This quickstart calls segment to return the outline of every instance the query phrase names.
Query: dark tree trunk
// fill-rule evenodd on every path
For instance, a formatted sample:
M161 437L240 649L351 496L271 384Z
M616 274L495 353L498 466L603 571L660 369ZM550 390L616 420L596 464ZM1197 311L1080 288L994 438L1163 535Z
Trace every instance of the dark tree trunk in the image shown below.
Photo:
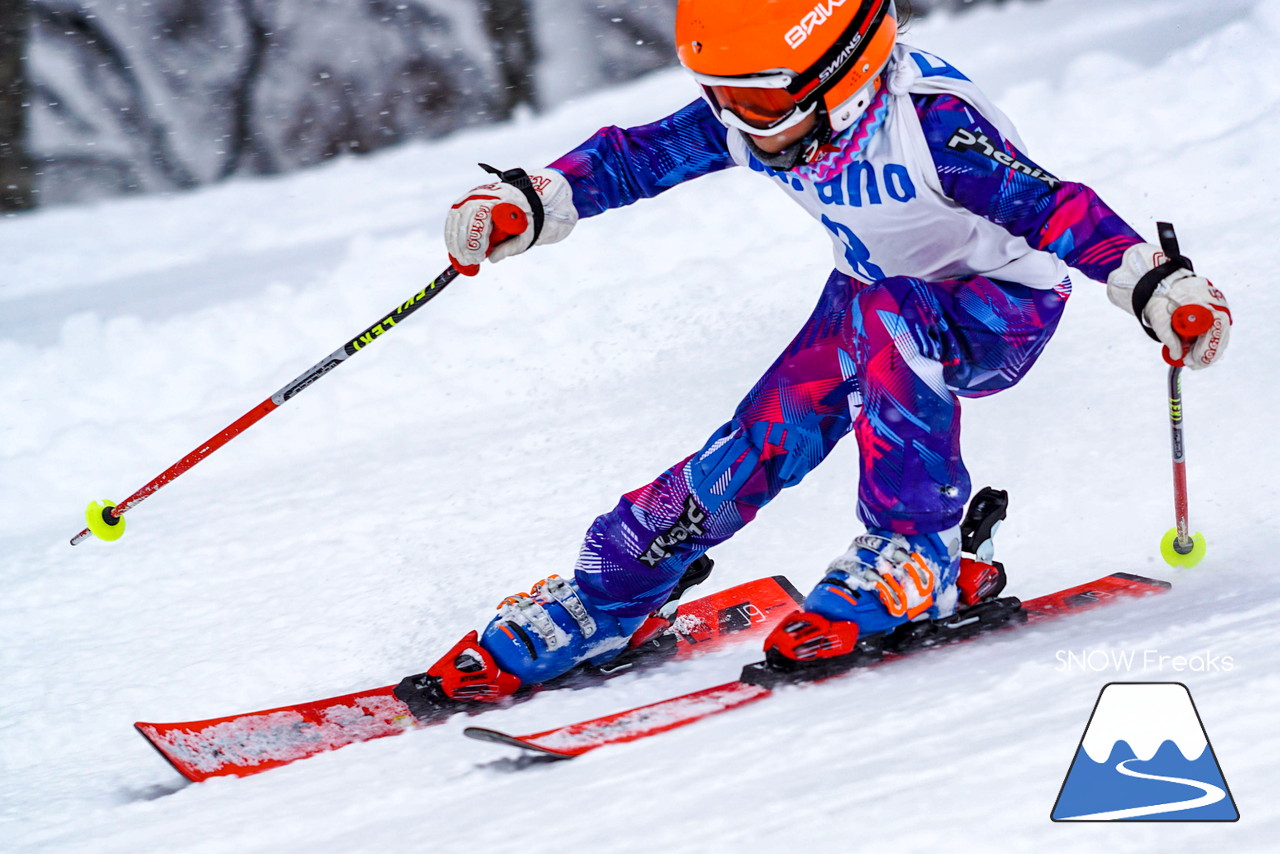
M239 172L262 174L272 174L282 171L271 152L258 140L253 121L253 97L272 38L271 26L265 15L257 10L252 0L239 0L241 13L249 30L248 57L242 74L230 93L234 114L234 130L228 141L228 149L217 179L223 180Z
M534 66L537 59L528 0L481 0L483 19L498 60L505 96L501 105L502 113L497 118L506 118L515 107L523 103L538 108L534 74Z
M27 91L25 68L25 60L29 20L27 0L3 0L0 4L0 212L26 209L34 206L30 164L27 156L25 110Z

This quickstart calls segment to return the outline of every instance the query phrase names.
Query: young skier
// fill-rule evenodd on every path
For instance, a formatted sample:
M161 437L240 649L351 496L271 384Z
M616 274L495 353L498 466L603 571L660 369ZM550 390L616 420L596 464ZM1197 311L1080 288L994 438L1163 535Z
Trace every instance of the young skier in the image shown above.
M770 661L786 667L834 661L906 622L950 616L961 594L959 525L971 487L959 447L959 398L981 397L1012 387L1030 369L1054 332L1071 289L1067 265L1107 285L1108 296L1190 368L1208 367L1225 351L1232 317L1221 292L1141 237L1086 186L1063 180L1032 162L1009 119L963 74L938 56L899 43L893 0L679 0L676 23L677 56L700 86L703 97L652 124L625 129L609 126L541 171L514 170L462 197L449 211L444 234L454 266L472 275L485 257L496 261L566 237L578 221L733 165L745 166L787 194L821 223L833 239L835 263L810 320L705 446L622 500L590 526L570 581L553 576L505 602L482 634L470 633L429 670L446 698L487 701L618 655L700 555L744 526L783 488L796 484L851 431L861 455L857 510L867 529L830 567L796 614L783 620L766 641ZM494 208L505 202L522 208L532 227L491 247ZM1210 309L1212 329L1184 342L1172 327L1175 310L1194 304Z

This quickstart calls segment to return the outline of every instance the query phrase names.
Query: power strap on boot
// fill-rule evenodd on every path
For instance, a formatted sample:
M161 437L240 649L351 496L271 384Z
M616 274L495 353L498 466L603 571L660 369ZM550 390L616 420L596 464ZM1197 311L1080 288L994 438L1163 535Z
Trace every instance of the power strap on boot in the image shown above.
M524 632L532 631L540 638L548 651L555 651L569 643L569 636L552 618L543 605L527 594L517 594L504 599L499 608L503 622L518 632L528 648L532 658L536 659L538 655L537 649Z
M597 632L597 625L573 587L558 575L553 575L536 583L531 590L531 595L538 598L547 597L561 604L578 625L584 638L591 638Z

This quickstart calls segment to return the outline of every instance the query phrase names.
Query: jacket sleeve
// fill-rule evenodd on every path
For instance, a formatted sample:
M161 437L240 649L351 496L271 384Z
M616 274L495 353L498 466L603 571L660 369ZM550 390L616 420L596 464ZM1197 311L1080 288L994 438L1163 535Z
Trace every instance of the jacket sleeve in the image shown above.
M590 217L609 209L626 206L642 198L650 198L680 183L734 165L727 147L726 129L717 121L704 101L699 99L671 115L650 124L630 128L604 127L581 145L551 163L550 167L564 174L572 186L574 203L580 217Z
M1092 190L1083 184L1062 181L1038 166L1001 135L994 125L966 102L952 95L912 96L944 193L958 204L1026 239L1033 248L1054 254L1092 279L1105 282L1128 247L1144 240Z

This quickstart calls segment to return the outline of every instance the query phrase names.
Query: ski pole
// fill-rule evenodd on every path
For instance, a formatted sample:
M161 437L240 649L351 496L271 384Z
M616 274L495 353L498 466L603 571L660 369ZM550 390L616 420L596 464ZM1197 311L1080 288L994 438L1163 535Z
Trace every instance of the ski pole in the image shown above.
M1202 560L1208 550L1202 533L1191 534L1186 469L1186 451L1183 433L1184 409L1181 386L1182 358L1174 359L1166 346L1162 356L1170 366L1168 376L1168 392L1171 435L1175 524L1163 537L1161 543L1161 555L1171 566L1192 567ZM1212 313L1206 308L1198 305L1185 305L1175 310L1171 320L1172 328L1184 342L1184 355L1193 339L1211 330L1213 323ZM1183 259L1188 269L1193 270L1190 260L1181 255L1173 226L1168 223L1157 223L1163 252L1171 259Z
M450 265L424 288L388 313L379 320L179 460L119 504L106 500L91 501L85 512L86 528L69 540L73 547L93 535L109 541L120 539L125 529L124 514L193 467L274 410L300 393L404 320L445 289L460 273ZM514 204L502 203L494 207L490 247L509 237L520 234L527 228L528 222L524 211Z

